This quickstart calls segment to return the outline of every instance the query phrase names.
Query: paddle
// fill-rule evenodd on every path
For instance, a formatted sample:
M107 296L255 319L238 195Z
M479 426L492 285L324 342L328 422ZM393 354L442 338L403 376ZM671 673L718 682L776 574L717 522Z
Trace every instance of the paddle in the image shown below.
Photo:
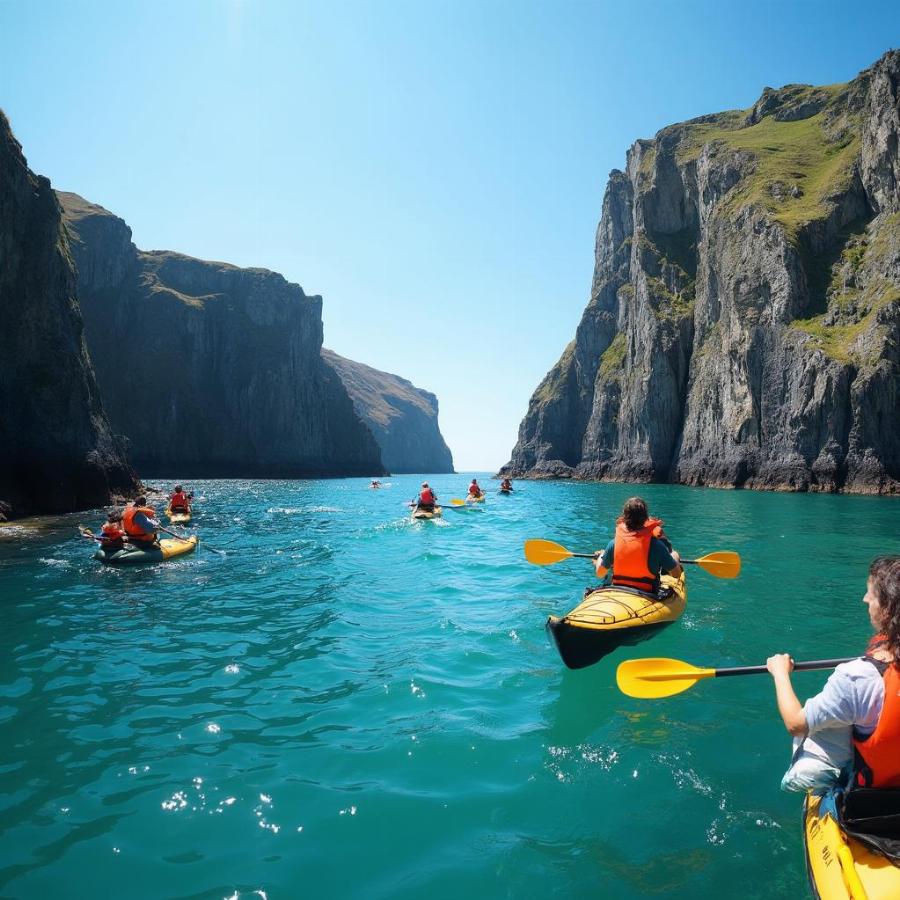
M551 565L569 558L583 558L595 560L600 556L599 552L591 554L575 553L555 542L538 539L530 539L525 542L524 548L526 560L537 565ZM695 564L716 577L729 579L737 577L740 571L741 563L739 555L732 551L718 551L694 560L681 559L682 564Z
M766 665L716 669L700 668L678 660L663 658L646 658L625 661L617 667L616 680L619 690L628 696L645 699L653 699L676 695L689 689L698 681L708 678L767 673ZM794 671L829 669L858 657L799 662L794 664Z

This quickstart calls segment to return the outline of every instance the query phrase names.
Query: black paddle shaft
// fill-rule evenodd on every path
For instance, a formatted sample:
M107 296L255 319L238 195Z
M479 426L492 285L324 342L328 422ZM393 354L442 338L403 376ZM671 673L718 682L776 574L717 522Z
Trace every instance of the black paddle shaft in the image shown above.
M842 658L801 662L794 664L794 671L801 671L833 668L840 664L849 662L860 657L852 657L848 658ZM734 667L715 670L715 677L720 677L737 675L760 674L768 672L767 666L757 666Z

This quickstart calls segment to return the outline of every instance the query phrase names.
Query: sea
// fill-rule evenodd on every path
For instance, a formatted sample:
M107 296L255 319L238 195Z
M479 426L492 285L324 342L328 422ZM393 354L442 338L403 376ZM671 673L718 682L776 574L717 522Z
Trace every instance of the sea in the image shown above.
M677 486L521 481L509 497L483 472L487 501L476 508L450 509L449 500L464 497L471 474L387 477L378 491L365 479L184 482L195 494L194 520L183 533L200 535L196 553L130 570L102 566L76 526L101 527L104 511L0 525L0 898L336 898L457 900L461 898L795 898L809 896L801 830L802 797L778 788L792 752L768 675L704 680L678 696L654 700L629 699L615 687L616 666L627 658L668 657L705 667L757 665L779 651L803 660L860 654L870 633L863 597L868 564L877 554L900 551L900 501L888 498L695 489ZM567 671L545 631L546 618L572 609L595 578L589 561L575 558L542 568L526 562L523 542L542 537L584 554L606 546L625 498L642 495L685 559L725 549L740 553L743 571L731 581L690 566L685 616L642 643L620 648L591 668ZM425 476L446 505L442 519L413 523L407 506ZM803 672L793 678L801 699L821 689L828 672Z

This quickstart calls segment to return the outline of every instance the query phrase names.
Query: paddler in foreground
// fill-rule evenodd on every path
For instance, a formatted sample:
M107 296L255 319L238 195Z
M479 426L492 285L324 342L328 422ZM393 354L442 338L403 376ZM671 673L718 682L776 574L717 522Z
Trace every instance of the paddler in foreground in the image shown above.
M102 525L100 537L96 535L88 529L78 526L83 537L96 541L99 545L99 549L107 553L114 553L125 548L125 532L122 527L122 512L117 509L109 510L106 522Z
M801 705L791 683L793 660L788 654L778 654L769 658L766 665L774 680L778 710L788 731L795 739L795 755L782 781L782 789L800 791L825 789L847 781L851 772L854 787L900 788L900 556L883 556L875 559L869 569L866 592L863 598L874 633L862 657L837 666L821 692Z
M122 523L128 542L138 547L145 549L153 548L159 541L158 532L162 525L155 517L155 510L147 505L147 498L142 495L136 498L131 505L124 510L122 517Z
M634 588L648 594L657 594L660 588L660 574L665 573L677 578L681 573L680 557L662 531L663 520L650 518L645 501L639 497L632 497L625 502L621 516L617 519L615 536L595 560L595 567L598 577L605 578L612 569L611 582L614 586ZM585 595L596 589L587 588Z

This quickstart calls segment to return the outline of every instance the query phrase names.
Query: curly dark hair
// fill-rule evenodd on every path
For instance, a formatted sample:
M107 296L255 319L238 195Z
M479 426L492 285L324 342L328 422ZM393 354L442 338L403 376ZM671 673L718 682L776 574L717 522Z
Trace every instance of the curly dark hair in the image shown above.
M871 589L877 598L882 612L881 631L885 638L884 644L894 658L895 663L900 664L900 555L887 555L876 557L870 565L868 577L871 583Z
M629 531L636 531L642 528L649 517L648 509L645 501L639 497L632 497L625 502L621 515L617 521L625 524Z

